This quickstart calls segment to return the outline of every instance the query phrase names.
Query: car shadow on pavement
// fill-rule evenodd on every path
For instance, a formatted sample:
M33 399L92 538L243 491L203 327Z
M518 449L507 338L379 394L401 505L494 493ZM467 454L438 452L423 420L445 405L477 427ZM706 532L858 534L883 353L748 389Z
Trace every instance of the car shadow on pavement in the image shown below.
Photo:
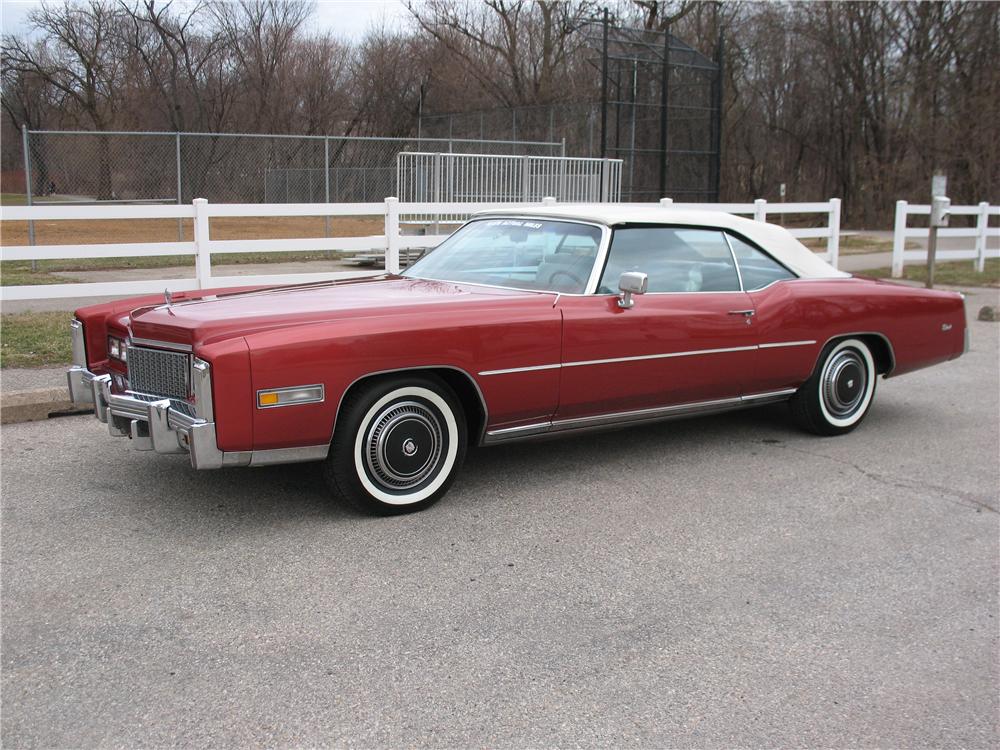
M644 467L662 467L665 460L691 472L693 461L705 461L737 451L752 450L763 444L782 444L804 439L813 440L794 425L784 403L713 416L625 427L611 430L546 438L507 445L471 449L456 482L434 512L482 505L491 494L523 496L530 503L537 487L540 494L553 483L582 481L587 472L642 471ZM371 520L333 495L324 482L322 462L202 472L193 470L180 458L175 462L150 454L131 454L138 461L148 462L138 471L129 472L135 484L128 499L136 513L176 514L190 518L192 513L215 525L225 520L239 526L268 526L277 520L331 523ZM906 407L877 403L879 421L895 421L905 415ZM150 478L153 482L155 497L150 496Z

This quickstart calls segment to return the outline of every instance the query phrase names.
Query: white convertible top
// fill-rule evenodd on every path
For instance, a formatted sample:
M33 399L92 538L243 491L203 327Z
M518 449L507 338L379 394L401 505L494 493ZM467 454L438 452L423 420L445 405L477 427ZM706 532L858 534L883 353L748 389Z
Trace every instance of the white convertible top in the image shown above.
M777 225L755 221L724 212L707 210L678 209L653 203L646 206L599 203L595 204L569 204L549 206L495 209L476 213L473 218L496 216L513 216L584 220L613 227L624 224L674 224L732 230L758 245L799 276L806 278L850 278L850 274L838 270L803 245L785 229Z

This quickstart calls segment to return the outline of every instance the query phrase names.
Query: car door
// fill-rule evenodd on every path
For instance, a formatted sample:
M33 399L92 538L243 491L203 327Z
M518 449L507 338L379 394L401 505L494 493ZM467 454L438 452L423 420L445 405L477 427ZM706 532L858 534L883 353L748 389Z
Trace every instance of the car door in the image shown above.
M559 404L556 421L677 405L739 398L754 358L753 302L742 289L731 250L722 231L702 228L639 225L616 228L595 294L562 298L558 303L563 312L563 344ZM618 305L618 279L627 270L648 274L648 293L633 297L634 305L627 309Z

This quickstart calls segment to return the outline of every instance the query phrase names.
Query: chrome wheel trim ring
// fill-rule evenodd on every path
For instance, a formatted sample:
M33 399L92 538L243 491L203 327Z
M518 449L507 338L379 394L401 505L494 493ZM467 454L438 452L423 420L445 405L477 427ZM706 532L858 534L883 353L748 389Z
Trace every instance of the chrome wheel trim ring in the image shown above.
M837 418L845 418L855 412L864 399L867 387L867 376L864 363L858 352L852 349L845 349L838 352L827 361L822 378L822 392L827 410Z
M837 344L828 355L820 374L818 386L818 398L820 410L827 423L837 427L849 427L860 421L865 415L874 395L876 372L874 360L868 346L860 339L846 339ZM863 377L863 387L859 388L860 397L848 413L839 415L832 410L826 396L826 386L832 365L840 359L838 355L845 351L851 352L856 357L854 361ZM839 399L841 405L846 399ZM844 372L841 367L840 372Z
M384 395L371 405L363 417L355 434L353 455L356 475L364 489L375 499L390 505L408 505L421 502L437 492L452 474L457 458L459 443L459 427L449 403L437 392L422 386L404 386ZM370 477L365 456L367 428L375 417L390 404L405 399L418 400L428 403L436 411L445 441L438 466L422 483L408 490L389 490Z
M385 488L392 491L405 490L418 486L432 474L440 461L444 440L440 422L432 409L422 403L414 401L392 403L370 422L365 441L367 465L374 479ZM402 433L397 439L393 439L397 432Z

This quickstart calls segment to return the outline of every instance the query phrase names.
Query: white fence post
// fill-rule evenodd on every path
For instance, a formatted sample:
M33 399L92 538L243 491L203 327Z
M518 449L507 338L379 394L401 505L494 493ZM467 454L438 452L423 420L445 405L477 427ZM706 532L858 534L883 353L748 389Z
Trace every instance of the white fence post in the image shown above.
M387 197L385 201L385 225L386 245L385 268L387 272L396 274L400 272L400 262L399 203L397 197Z
M767 201L764 199L756 199L754 202L754 220L760 222L766 222L766 215L767 217L766 207Z
M665 198L661 198L659 202L661 206L666 207L671 207L674 199L666 197Z
M989 202L980 202L978 205L979 211L976 229L977 231L975 245L976 257L975 266L977 272L982 273L985 269L985 262L987 233L989 218Z
M207 199L197 197L193 202L194 214L193 235L196 251L196 277L199 288L208 288L211 284L211 263L210 240L210 230Z
M905 238L907 223L907 201L901 200L896 202L896 209L893 238L893 243L891 267L891 275L894 279L903 277L904 265Z
M829 226L830 234L827 241L828 262L835 267L839 267L840 222L841 214L841 199L837 198L830 199Z

